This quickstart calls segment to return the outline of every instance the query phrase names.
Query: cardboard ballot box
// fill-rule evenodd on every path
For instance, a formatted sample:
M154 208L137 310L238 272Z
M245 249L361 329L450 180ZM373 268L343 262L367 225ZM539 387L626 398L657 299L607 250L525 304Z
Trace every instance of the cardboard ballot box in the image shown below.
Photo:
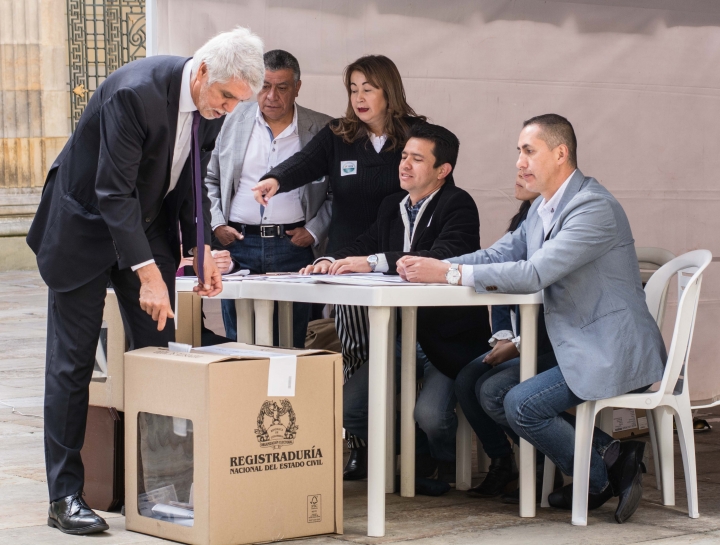
M229 343L183 353L161 348L146 348L125 354L126 528L135 531L194 545L236 545L331 533L342 533L342 355L310 350L290 350Z
M124 411L124 389L123 366L124 354L127 348L127 342L117 297L113 289L108 289L103 314L103 323L97 350L95 367L89 388L89 404L95 406L113 408L120 412ZM201 343L201 298L193 292L179 292L176 307L177 320L176 341L198 347Z

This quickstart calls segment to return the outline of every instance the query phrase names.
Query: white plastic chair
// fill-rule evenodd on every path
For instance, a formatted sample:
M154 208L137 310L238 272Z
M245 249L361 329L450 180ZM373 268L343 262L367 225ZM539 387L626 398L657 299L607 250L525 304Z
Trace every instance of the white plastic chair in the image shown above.
M646 284L655 272L664 265L677 257L673 253L663 248L651 247L637 247L636 251L642 283ZM650 313L655 319L659 329L662 330L666 308L667 295L672 277L668 278L660 298L646 299ZM655 424L652 412L648 410L647 418L650 437L657 489L661 491L661 474ZM683 274L678 271L678 299L685 286L683 282ZM613 409L606 409L605 412L611 412ZM610 433L607 428L603 430Z
M661 471L663 505L674 505L673 429L672 424L674 415L676 421L684 468L688 500L688 510L690 518L698 518L698 505L693 424L687 380L687 368L703 272L712 260L712 254L706 250L696 250L679 256L659 269L649 280L645 290L649 309L659 309L667 284L673 276L683 270L693 267L697 268L680 297L673 335L663 378L658 390L640 394L628 394L601 400L585 402L577 407L574 465L572 520L573 525L587 525L587 508L592 437L596 414L608 406L652 410L657 438ZM684 368L684 378L679 392L674 392Z

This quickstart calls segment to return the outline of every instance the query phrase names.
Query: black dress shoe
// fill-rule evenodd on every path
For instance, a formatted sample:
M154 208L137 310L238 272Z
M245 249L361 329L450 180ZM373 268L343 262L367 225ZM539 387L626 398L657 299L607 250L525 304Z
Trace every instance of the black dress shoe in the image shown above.
M646 443L635 441L622 443L619 458L608 471L610 481L619 497L618 505L615 514L615 521L622 524L631 517L637 509L642 498L642 460Z
M572 510L573 487L572 483L554 491L548 497L548 503L553 507L568 510ZM613 495L612 485L608 485L600 494L588 494L588 510L590 511L598 508L608 501Z
M491 459L489 470L484 480L478 485L470 489L467 494L472 497L477 497L488 498L497 496L501 494L513 483L517 480L519 475L514 456L510 455L504 457Z
M544 464L541 466L537 466L536 473L536 503L541 503L542 488L544 469ZM502 503L518 505L519 503L519 489L515 489L514 491L503 495L501 499ZM554 477L553 486L553 490L557 490L563 486L564 482L562 474L556 466Z
M48 526L57 528L64 533L75 535L84 535L101 532L108 530L108 526L104 519L95 514L87 505L82 498L82 491L50 503L48 514Z
M350 451L350 456L343 472L343 479L348 481L359 480L363 479L367 477L367 468L368 464L367 455L367 447L351 448Z

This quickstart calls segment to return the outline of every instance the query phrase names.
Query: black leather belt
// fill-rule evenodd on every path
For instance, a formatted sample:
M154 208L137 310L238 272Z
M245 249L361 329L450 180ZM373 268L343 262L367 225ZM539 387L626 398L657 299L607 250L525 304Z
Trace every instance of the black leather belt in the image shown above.
M305 225L305 221L302 221L290 224L267 224L259 225L243 224L230 221L227 224L244 235L258 235L264 238L285 238L287 230L291 230Z

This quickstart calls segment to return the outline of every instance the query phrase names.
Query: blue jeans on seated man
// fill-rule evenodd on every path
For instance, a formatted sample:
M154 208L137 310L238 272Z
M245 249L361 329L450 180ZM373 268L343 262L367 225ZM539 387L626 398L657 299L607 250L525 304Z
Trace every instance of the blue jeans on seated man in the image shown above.
M416 441L418 454L428 454L437 461L453 462L455 458L455 440L457 425L457 418L455 413L456 399L454 392L454 381L436 369L418 346L416 355L417 379L423 378L423 385L416 402L414 417L422 433L418 433ZM350 433L359 437L367 442L368 436L368 409L369 363L358 368L345 384L343 390L343 426ZM401 364L400 349L401 343L398 337L396 356L396 383L398 393L400 389L400 370Z
M481 389L481 402L484 409L497 423L510 428L519 436L527 440L552 460L562 473L569 476L573 474L575 433L575 418L564 411L585 402L570 390L559 367L555 366L521 383L512 369L500 372L485 382ZM589 490L591 494L600 494L609 484L607 468L604 457L607 450L616 440L598 428L594 429L591 459Z
M289 237L278 238L270 237L265 238L258 235L246 235L244 239L235 241L225 248L230 251L231 256L235 262L235 271L239 269L249 269L252 274L260 274L270 272L296 272L314 261L313 253L310 247L303 248L292 243ZM293 303L293 346L297 348L304 348L311 307L310 303ZM237 320L234 300L224 299L221 302L223 320L227 337L233 341L237 340ZM278 319L277 304L275 304L275 311L273 320L274 328L274 344L278 346Z
M508 435L516 445L519 437L511 428L500 425L484 410L481 404L481 390L485 382L498 374L508 370L507 377L513 376L516 384L520 383L519 376L520 357L515 358L494 366L484 363L484 358L491 352L487 352L471 362L460 371L455 382L455 392L459 403L469 423L475 432L486 455L491 459L503 458L512 454L512 448L508 439ZM538 355L537 360L538 373L558 365L553 351L545 354Z

